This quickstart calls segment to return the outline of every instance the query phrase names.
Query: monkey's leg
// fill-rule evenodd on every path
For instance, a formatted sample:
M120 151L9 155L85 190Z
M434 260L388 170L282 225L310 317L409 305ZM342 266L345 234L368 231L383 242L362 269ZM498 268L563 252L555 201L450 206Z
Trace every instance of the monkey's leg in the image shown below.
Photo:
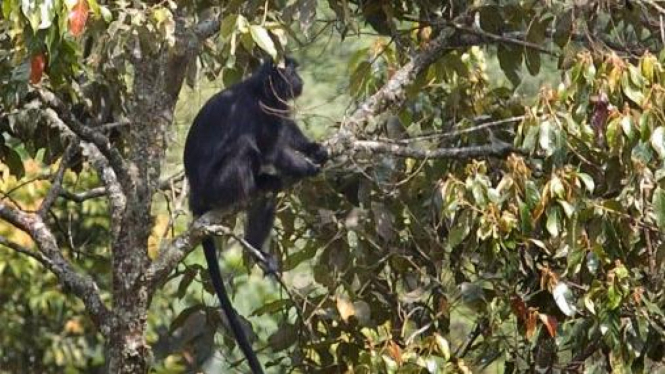
M262 196L255 200L250 208L247 212L247 216L245 228L245 240L255 248L262 252L267 260L268 258L268 263L264 264L268 267L268 272L277 272L277 267L275 262L268 254L263 251L263 247L269 236L274 223L276 207L276 203L274 195Z

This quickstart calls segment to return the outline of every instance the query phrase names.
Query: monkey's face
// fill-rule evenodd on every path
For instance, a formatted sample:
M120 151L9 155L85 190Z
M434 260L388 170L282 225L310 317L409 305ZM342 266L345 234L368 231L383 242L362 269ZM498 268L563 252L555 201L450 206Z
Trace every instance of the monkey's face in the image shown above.
M287 100L295 98L301 95L304 83L297 71L298 63L293 59L289 57L286 57L284 62L278 65L274 65L271 76L271 85L276 97L282 100Z

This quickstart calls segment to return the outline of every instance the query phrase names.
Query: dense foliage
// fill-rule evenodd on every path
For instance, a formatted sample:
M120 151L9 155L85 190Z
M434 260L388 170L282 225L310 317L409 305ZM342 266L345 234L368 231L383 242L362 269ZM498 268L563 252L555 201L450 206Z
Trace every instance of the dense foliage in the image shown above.
M267 56L278 58L288 51L302 58L305 72L316 76L317 98L306 89L297 116L333 139L349 129L357 134L339 149L321 177L298 184L283 194L271 250L280 260L285 291L261 274L231 235L221 239L230 249L224 261L238 306L255 328L259 356L270 372L372 373L475 372L488 368L510 372L641 372L662 367L665 352L663 274L665 255L665 55L660 54L663 8L653 1L317 1L200 1L4 0L0 17L0 250L0 372L97 372L120 354L107 347L129 346L128 337L151 344L138 360L150 363L152 372L169 373L221 370L243 372L243 362L213 300L205 269L196 253L180 263L155 287L142 276L130 281L146 285L147 304L126 302L124 260L136 252L146 257L131 263L146 273L191 234L179 156L182 136L212 80L215 88L235 83ZM72 273L88 275L113 318L107 319L68 277ZM48 228L64 261L73 265L63 270L40 230ZM148 207L150 220L133 219L133 205ZM135 336L107 327L148 325ZM341 86L349 108L325 94ZM230 228L242 228L242 216L223 219ZM538 88L524 88L526 74L537 77ZM128 203L116 196L117 185Z

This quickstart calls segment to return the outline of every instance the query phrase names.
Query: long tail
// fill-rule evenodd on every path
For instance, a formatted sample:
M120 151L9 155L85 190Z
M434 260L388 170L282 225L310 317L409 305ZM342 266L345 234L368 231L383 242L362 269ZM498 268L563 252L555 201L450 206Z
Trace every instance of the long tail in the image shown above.
M239 320L238 314L233 307L225 289L222 279L217 257L217 253L213 238L209 236L203 239L202 244L204 251L209 273L215 290L219 299L221 307L227 319L240 348L246 358L251 369L254 374L264 374L262 367L258 360L256 355L252 348Z

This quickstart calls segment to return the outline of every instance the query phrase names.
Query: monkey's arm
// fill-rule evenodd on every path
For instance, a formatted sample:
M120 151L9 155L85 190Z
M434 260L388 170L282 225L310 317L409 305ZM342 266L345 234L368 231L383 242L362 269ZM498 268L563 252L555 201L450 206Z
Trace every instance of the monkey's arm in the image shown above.
M283 128L281 136L283 137L283 143L287 144L290 147L304 154L317 164L321 165L328 160L328 151L318 143L312 141L304 135L304 134L294 121L290 120L283 120Z
M302 178L315 175L320 171L320 167L312 162L302 154L298 152L294 149L289 147L281 147L277 149L274 160L274 165L280 174L294 178Z

